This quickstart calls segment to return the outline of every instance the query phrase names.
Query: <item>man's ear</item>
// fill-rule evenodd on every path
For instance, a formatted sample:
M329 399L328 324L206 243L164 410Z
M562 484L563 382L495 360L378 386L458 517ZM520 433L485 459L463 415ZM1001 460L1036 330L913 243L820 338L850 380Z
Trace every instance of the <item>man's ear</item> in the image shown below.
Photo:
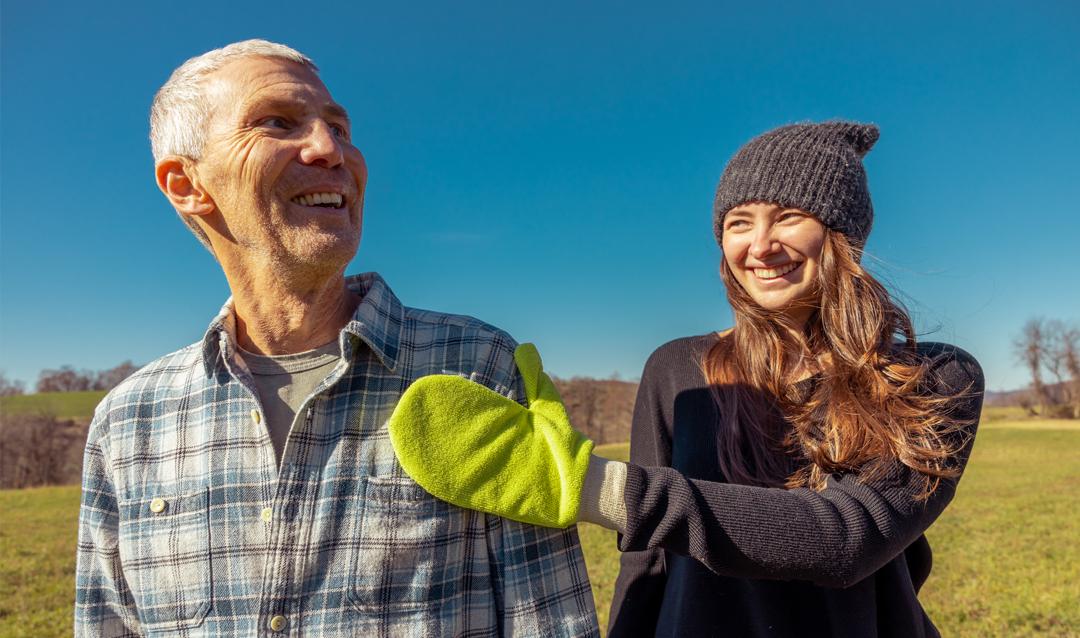
M192 215L199 216L208 214L216 210L216 205L212 198L199 183L194 170L194 162L186 157L170 155L157 162L155 166L156 181L159 188L178 212L183 215Z

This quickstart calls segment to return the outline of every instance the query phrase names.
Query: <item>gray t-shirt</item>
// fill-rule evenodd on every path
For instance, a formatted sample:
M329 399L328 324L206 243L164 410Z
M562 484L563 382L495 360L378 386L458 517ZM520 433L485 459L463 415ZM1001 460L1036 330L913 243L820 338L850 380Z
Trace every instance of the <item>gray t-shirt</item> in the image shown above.
M264 421L271 439L279 466L288 436L301 405L319 383L329 376L340 359L339 343L335 341L310 351L293 354L273 356L258 355L241 350L241 356L251 372L263 410Z

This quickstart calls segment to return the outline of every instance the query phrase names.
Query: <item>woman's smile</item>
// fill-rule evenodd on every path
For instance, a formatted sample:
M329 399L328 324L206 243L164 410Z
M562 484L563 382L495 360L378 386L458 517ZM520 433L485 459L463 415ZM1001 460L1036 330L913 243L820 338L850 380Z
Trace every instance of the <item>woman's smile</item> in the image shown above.
M799 261L793 261L786 264L777 266L752 268L753 273L758 280L765 281L770 281L779 280L788 274L792 273L801 266L803 262Z

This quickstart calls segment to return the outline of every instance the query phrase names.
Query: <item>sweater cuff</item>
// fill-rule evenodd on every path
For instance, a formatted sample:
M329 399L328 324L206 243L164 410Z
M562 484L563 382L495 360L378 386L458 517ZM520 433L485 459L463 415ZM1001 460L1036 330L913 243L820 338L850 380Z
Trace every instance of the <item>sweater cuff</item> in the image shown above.
M639 543L637 536L642 526L642 509L640 505L643 501L648 482L648 478L643 467L633 463L629 463L625 465L625 474L623 488L624 508L626 503L636 503L633 511L628 511L626 522L624 526L620 528L617 543L620 552L644 550L646 547L636 547Z
M594 454L590 456L589 464L582 491L578 520L595 524L621 532L625 531L627 519L624 491L627 474L627 464L609 460Z

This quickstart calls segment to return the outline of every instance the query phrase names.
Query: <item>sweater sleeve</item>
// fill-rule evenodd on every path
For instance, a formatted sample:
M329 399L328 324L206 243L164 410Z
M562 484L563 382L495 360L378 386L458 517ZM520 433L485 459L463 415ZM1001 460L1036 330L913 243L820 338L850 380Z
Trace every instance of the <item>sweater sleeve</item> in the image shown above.
M645 545L629 550L621 545L620 570L616 581L609 618L608 637L654 635L666 584L665 552L657 544ZM662 400L655 384L645 382L657 366L655 355L646 365L638 391L631 428L630 467L647 467L651 471L670 465L671 459L670 429L666 426L670 418L670 405Z
M853 474L829 477L825 490L764 488L690 479L668 467L647 467L635 461L628 468L625 495L628 516L626 533L619 540L620 550L644 557L659 548L696 559L717 574L744 578L802 580L829 587L848 587L875 572L919 538L953 498L958 479L943 480L929 500L917 499L922 477L897 461L885 477L866 483ZM962 471L969 456L982 403L983 377L977 362L964 351L949 346L936 353L932 370L939 393L955 397L952 415L968 424L956 435L964 437L953 466ZM646 573L643 562L631 561L639 573ZM639 423L635 417L633 436L638 437ZM620 586L634 583L624 579L620 572ZM646 439L650 428L641 423Z

